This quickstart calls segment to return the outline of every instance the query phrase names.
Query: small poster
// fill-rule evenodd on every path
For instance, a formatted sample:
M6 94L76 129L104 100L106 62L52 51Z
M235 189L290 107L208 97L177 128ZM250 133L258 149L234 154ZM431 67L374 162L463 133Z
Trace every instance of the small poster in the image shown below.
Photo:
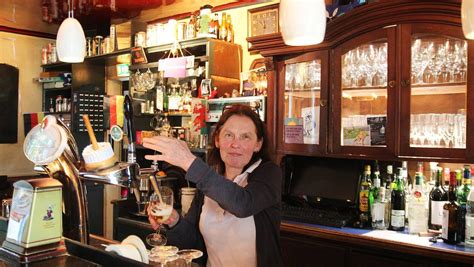
M303 131L304 139L304 143L307 144L318 144L319 142L319 127L320 107L318 106L311 106L313 107L309 107L303 108L302 107L301 112L303 119L303 125L304 133Z
M146 55L144 50L143 47L133 47L131 50L132 64L143 64L148 63Z
M303 122L303 118L285 118L284 133L285 143L296 143L300 144L304 143L304 133Z
M385 137L386 129L386 116L379 116L375 117L368 117L367 120L367 124L369 125L370 129L370 144L374 146L375 145L386 145L386 135Z
M356 126L352 127L349 127L343 128L343 145L348 146L370 146L370 127L368 126Z

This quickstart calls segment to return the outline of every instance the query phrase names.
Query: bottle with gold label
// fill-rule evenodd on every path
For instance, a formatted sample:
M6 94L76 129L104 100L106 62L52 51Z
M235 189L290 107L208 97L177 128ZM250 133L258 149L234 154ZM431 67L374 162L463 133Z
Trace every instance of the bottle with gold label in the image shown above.
M233 26L231 20L231 16L229 13L227 16L227 21L226 19L227 25L227 32L226 41L232 43L234 42L234 33Z
M222 15L222 19L219 30L219 39L222 40L226 40L227 38L227 16L225 12L223 12Z

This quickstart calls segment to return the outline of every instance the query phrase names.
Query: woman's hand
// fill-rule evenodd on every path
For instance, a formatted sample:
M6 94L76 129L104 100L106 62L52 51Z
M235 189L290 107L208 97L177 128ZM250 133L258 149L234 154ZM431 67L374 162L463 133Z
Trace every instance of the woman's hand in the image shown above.
M188 147L186 142L173 138L161 136L155 136L151 138L143 138L143 146L147 148L155 150L162 153L159 155L146 155L145 158L149 160L165 161L171 164L179 167L186 171L187 171L192 163L196 157L192 154Z
M172 213L168 219L164 222L162 224L165 224L171 227L175 226L178 222L179 220L179 216L178 212L174 209L173 209ZM147 209L148 219L152 227L155 231L159 228L161 224L154 219L155 218L151 215L152 209L150 204Z

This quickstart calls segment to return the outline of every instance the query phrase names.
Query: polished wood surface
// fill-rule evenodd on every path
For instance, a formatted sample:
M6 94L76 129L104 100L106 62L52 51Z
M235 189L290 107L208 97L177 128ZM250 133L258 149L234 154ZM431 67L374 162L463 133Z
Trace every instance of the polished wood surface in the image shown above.
M395 255L410 255L431 258L437 260L450 261L460 263L474 264L474 253L455 250L450 250L442 248L403 243L386 239L377 238L363 235L358 235L331 229L324 227L313 226L296 223L286 222L282 222L281 227L282 237L289 236L295 238L300 235L301 237L314 238L313 240L326 241L334 245L347 245L351 247L358 247L361 249L367 250L367 252L374 251L373 253L376 254L376 250L381 249L391 252ZM303 238L304 241L312 240Z

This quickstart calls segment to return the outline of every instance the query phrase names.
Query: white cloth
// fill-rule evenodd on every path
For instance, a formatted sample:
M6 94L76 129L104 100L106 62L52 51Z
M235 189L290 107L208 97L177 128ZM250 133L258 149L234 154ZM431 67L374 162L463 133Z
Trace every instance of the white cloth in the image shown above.
M239 218L224 210L220 207L218 203L206 196L204 202L201 213L199 227L205 242L208 255L207 267L253 267L257 266L256 243L256 233L254 217ZM246 186L249 173L259 166L261 159L253 164L245 171L236 177L233 182L242 187Z

